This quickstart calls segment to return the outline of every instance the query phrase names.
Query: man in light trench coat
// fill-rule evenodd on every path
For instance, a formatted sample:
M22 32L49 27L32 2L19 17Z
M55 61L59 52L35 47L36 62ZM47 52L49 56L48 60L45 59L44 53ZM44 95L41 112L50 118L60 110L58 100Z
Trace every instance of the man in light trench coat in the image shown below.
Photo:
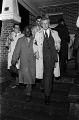
M36 50L37 59L39 60L38 66L38 70L35 72L37 72L39 77L43 78L44 84L45 98L45 102L47 105L50 101L50 95L51 87L50 83L51 85L51 80L49 78L52 76L49 74L53 74L53 72L56 62L58 62L57 55L57 51L55 51L60 49L60 41L61 43L60 37L59 37L57 32L53 30L52 31L49 27L50 23L49 25L50 22L49 19L45 17L46 18L42 18L42 29L35 34L35 39L34 39ZM45 34L44 36L45 31L47 31L47 38L45 38Z

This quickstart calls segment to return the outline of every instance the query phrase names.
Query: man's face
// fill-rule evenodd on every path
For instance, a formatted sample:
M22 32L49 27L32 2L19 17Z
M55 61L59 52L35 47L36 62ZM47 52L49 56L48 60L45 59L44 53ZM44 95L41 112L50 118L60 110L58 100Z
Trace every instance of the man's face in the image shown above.
M36 23L39 27L41 24L41 18L36 20Z
M20 30L19 25L15 25L14 29L15 33L18 33Z
M42 26L44 30L47 30L49 27L49 20L42 20Z

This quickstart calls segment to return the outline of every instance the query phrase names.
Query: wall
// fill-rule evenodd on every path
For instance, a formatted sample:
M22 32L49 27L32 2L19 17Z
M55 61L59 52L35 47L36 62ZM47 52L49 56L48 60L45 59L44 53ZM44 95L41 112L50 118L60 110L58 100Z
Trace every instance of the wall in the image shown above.
M8 79L9 75L8 77L7 64L7 58L8 52L5 46L6 41L7 37L12 30L14 22L13 20L5 20L7 21L2 21L2 26L0 40L0 83L4 82L10 79Z
M57 6L53 6L41 8L40 9L42 12L42 14L49 13L60 13L58 12L62 13L63 11L64 15L64 18L67 25L70 33L74 33L76 30L76 22L78 14L79 8L79 3L72 3L74 4L69 4Z

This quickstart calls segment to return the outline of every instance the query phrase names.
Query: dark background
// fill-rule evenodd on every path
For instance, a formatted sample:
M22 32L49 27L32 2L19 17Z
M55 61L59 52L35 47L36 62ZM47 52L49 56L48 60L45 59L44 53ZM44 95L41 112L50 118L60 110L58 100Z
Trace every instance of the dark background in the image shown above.
M2 0L0 0L0 14L2 10ZM0 34L1 32L2 21L0 21Z
M63 15L61 14L57 14L59 15L53 15L49 16L50 22L50 24L57 24L59 19L63 18Z
M22 5L18 3L19 11L19 13L21 17L21 25L20 23L21 27L22 32L24 28L26 25L29 25L29 11L25 9Z

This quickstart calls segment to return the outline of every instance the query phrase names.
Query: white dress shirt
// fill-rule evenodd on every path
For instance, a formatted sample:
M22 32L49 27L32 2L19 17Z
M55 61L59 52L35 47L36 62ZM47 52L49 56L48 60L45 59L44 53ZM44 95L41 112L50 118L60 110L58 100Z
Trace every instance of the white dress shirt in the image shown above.
M44 36L46 31L47 34L49 39L50 34L50 30L48 29L46 30L44 30Z

